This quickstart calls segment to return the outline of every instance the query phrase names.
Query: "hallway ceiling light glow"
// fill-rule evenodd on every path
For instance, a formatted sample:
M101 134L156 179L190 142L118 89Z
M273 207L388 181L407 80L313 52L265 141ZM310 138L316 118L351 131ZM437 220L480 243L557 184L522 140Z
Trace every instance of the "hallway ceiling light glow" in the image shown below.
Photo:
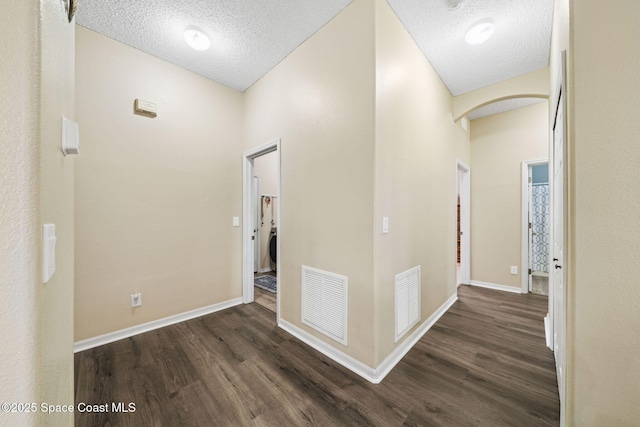
M465 41L467 44L472 46L481 44L488 40L494 32L495 26L491 19L485 19L474 24L467 32L465 36Z
M193 26L189 26L185 28L184 35L185 40L188 45L192 48L199 51L205 51L210 48L211 43L209 37L205 34L203 30L197 27Z

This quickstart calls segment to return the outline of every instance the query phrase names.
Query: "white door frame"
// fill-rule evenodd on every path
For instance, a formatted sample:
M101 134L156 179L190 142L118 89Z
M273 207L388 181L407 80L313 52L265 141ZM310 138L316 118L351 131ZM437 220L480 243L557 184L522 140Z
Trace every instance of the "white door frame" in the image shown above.
M276 268L278 272L277 277L276 310L278 325L280 320L281 268L281 227L280 220L281 214L280 173L281 167L280 144L279 138L244 153L243 158L243 225L242 229L243 249L243 261L242 265L243 271L242 275L243 279L243 303L247 304L254 301L254 257L252 240L254 225L252 220L255 213L251 207L255 206L252 202L252 187L254 172L253 162L255 158L272 152L277 151L277 196L275 201L276 205L276 225L278 232L278 242L276 254L277 259Z
M560 426L566 426L566 376L567 368L566 347L567 279L567 209L568 205L567 196L568 171L566 166L567 156L567 110L566 79L566 51L562 51L561 56L561 67L559 71L557 88L553 95L550 122L550 171L549 175L550 195L550 230L549 241L552 248L549 260L549 310L548 321L551 331L548 341L555 354L556 368L560 401ZM555 176L556 159L555 130L557 125L562 125L562 145L558 147L563 158L562 182L556 182ZM556 265L559 266L562 282L561 290L555 280ZM562 247L561 255L556 254L556 242L559 237ZM561 224L562 236L556 236L556 226ZM560 110L563 119L558 124L557 119Z
M521 293L525 294L530 291L529 274L529 253L530 249L529 238L529 224L530 220L529 215L529 201L530 197L529 190L529 182L530 170L532 166L544 165L549 163L549 159L539 159L537 160L523 161L521 165L521 268Z
M261 203L260 192L260 177L256 175L253 175L253 181L254 187L252 187L253 196L252 199L252 203L254 203L253 209L256 214L255 218L253 222L253 227L255 239L252 241L254 247L253 251L254 255L254 272L260 272L260 263L261 241L261 236L259 222L260 221L258 213L262 207L258 204Z
M460 189L460 229L462 233L460 240L461 245L460 279L461 284L470 284L470 200L470 167L465 163L457 159L456 162L456 197L458 193L458 184ZM462 181L458 183L459 175L460 170L462 173ZM457 239L456 241L456 252L457 250Z

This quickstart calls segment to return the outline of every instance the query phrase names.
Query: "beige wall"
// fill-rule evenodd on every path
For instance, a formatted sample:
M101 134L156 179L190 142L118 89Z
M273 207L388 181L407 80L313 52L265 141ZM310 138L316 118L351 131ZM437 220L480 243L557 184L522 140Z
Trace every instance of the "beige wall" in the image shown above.
M74 117L73 82L74 25L67 23L62 3L54 0L39 2L20 2L7 9L0 19L0 42L3 58L0 64L2 149L0 160L0 187L2 203L0 210L0 233L3 242L0 246L0 278L1 284L0 321L3 343L0 347L0 386L3 402L49 402L57 404L73 404L73 232L73 158L63 158L60 146L61 116ZM42 223L55 223L57 228L56 263L57 271L46 285L41 281L41 227ZM64 426L73 424L73 414L30 414L0 413L0 425L39 425Z
M570 116L572 131L569 141L569 168L570 178L569 201L569 261L567 337L568 353L568 425L583 426L637 426L640 419L640 289L637 282L638 265L637 256L640 249L640 182L637 171L640 158L638 107L640 103L640 29L638 25L640 2L632 0L618 0L605 3L593 0L571 1L571 41Z
M372 230L375 244L374 273L374 287L376 318L376 366L395 348L394 291L395 275L419 265L422 270L421 324L441 305L456 292L456 159L469 163L469 135L452 120L452 96L385 0L377 0L375 21L376 61L375 184L375 204ZM382 216L390 217L389 234L382 234Z
M265 144L277 137L281 137L281 227L278 231L281 251L281 271L280 316L285 320L324 340L369 366L373 366L373 296L371 290L373 265L372 218L373 205L374 69L373 4L366 0L356 0L245 92L244 150ZM348 314L348 347L333 341L301 324L300 289L302 264L349 277Z
M81 27L77 27L76 101L82 146L76 163L76 249L75 340L81 340L205 306L241 297L241 227L232 227L232 216L241 216L241 160L242 94ZM157 104L158 117L151 118L133 114L133 103L137 97ZM142 292L142 307L130 308L130 293Z
M471 128L471 280L521 288L521 165L523 161L544 159L548 158L548 102L543 102L534 105L472 121ZM510 266L518 266L518 275L510 274Z
M38 309L40 326L38 337L39 371L44 379L40 381L40 402L56 402L71 404L73 400L73 333L74 313L72 308L74 295L74 170L75 156L64 156L61 151L61 115L75 120L74 79L75 25L68 22L63 4L56 0L41 1L41 89L40 112L41 149L40 164L40 213L41 223L56 223L56 272L50 281L40 288ZM51 415L41 414L41 423L48 425L69 425L73 418L70 414L59 413Z
M260 176L260 192L258 202L258 208L261 216L260 223L260 245L259 268L263 270L271 270L271 264L269 248L269 243L271 228L276 226L277 222L276 199L271 197L271 202L268 206L261 196L266 195L272 196L277 194L277 164L278 152L274 151L254 159L254 175ZM263 203L262 209L259 208L261 203Z
M0 388L3 402L9 398L27 402L39 398L37 387L38 373L36 369L38 321L36 305L38 289L42 286L38 262L40 221L39 214L39 129L38 116L31 113L39 108L38 73L32 72L40 67L38 30L39 26L39 5L35 2L20 2L0 15L0 49L3 53L3 58L0 62L0 121L2 132L0 136L2 154L0 158L0 235L2 239L0 247L0 329L3 343L0 347ZM0 425L36 425L35 413L19 415L0 412Z

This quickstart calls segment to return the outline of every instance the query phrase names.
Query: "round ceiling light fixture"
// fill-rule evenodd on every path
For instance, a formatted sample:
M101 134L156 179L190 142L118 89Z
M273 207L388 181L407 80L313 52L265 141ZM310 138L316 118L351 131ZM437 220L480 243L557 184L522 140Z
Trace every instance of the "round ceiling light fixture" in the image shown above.
M465 36L465 42L472 46L481 44L488 40L494 32L495 26L492 19L484 19L474 24L466 33Z
M197 27L193 26L189 26L185 28L184 34L184 38L187 44L192 48L199 51L205 51L210 48L211 43L209 38L203 30Z

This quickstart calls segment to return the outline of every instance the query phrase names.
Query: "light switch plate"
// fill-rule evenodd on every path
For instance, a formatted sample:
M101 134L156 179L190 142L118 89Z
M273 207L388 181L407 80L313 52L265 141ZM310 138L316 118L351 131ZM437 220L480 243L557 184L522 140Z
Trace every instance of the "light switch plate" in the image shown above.
M510 269L511 274L514 275L518 274L518 267L516 266L511 266Z
M382 232L383 234L387 234L389 231L389 218L387 217L383 217L382 226Z
M234 227L238 227L240 225L239 218L240 217L233 217L233 225Z
M63 116L62 119L62 150L64 155L66 156L70 154L79 154L79 130L78 125L75 121L70 120Z

